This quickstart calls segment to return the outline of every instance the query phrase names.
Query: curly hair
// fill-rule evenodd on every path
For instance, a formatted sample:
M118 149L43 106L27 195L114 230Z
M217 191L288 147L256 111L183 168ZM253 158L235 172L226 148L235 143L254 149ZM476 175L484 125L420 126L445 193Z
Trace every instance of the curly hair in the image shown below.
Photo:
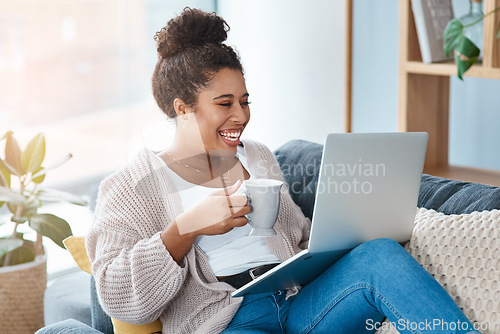
M239 57L233 49L223 43L227 39L228 25L222 18L213 13L207 13L200 10L186 7L180 15L170 20L154 37L157 43L158 60L152 78L152 88L154 97L158 105L167 116L171 118L176 117L173 101L178 98L191 107L195 105L200 91L208 86L214 75L223 68L228 68L243 71Z

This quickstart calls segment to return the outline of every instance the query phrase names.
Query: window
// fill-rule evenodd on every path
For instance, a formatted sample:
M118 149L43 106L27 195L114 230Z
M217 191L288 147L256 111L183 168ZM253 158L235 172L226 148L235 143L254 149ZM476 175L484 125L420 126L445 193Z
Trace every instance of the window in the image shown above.
M59 188L90 197L94 200L100 180L135 155L138 150L145 146L155 149L165 148L173 134L173 127L156 105L152 96L150 80L157 59L153 35L186 6L215 11L215 0L184 1L172 0L46 0L42 1L20 0L3 0L0 4L0 137L8 130L12 130L23 149L31 138L40 131L46 136L46 165L55 162L68 153L74 156L69 162L48 173L44 185ZM43 208L69 221L75 235L85 234L92 219L91 211L68 205L53 205ZM52 274L74 265L70 255L48 240L44 243L48 253L48 273ZM5 206L0 209L0 222L9 221L10 215ZM11 234L10 227L0 225L0 235Z
M122 164L142 146L165 147L172 133L172 129L152 98L150 79L156 62L154 34L187 5L211 11L215 9L214 1L116 0L47 0L43 1L13 0L0 3L0 136L8 130L13 130L22 147L38 132L44 132L47 144L46 163L54 162L67 153L72 153L74 157L66 164L47 174L46 184L60 185L77 182L108 173Z

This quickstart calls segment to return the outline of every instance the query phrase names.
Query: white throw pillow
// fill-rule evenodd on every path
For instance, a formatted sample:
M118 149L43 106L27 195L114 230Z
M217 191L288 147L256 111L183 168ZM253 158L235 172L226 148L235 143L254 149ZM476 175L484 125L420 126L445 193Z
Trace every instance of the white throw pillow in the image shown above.
M500 333L500 210L495 210L456 215L447 215L431 210L423 208L417 210L414 229L411 240L404 246L409 252L448 292L470 320L477 325L480 332L486 334ZM380 333L398 333L394 330L377 332Z

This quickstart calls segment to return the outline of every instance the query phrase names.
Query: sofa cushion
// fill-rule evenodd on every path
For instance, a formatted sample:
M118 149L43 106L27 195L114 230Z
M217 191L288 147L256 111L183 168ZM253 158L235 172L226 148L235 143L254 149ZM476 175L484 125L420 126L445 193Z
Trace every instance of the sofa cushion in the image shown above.
M91 269L91 263L88 257L87 252L85 246L85 236L71 236L63 240L65 246L72 256L74 260L80 269L89 274L92 274Z
M500 209L500 188L482 184L465 182L453 180L427 175L423 175L419 196L418 206L434 210L448 214L461 214L487 210Z
M295 203L300 207L305 216L311 219L313 211L318 178L322 155L323 145L303 140L292 140L277 149L274 153L282 171L284 179L288 186L290 194Z
M76 271L50 280L44 295L44 311L45 325L50 325L70 318L75 319L90 326L91 324L91 311L89 307L90 301L90 276L82 271Z

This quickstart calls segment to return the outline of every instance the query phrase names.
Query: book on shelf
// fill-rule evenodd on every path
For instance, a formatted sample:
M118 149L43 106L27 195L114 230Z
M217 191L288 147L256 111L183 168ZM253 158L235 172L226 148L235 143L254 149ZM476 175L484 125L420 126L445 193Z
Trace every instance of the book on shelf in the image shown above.
M451 59L451 57L446 57L443 46L443 39L444 31L448 22L454 18L451 0L411 0L411 5L415 22L418 39L422 60L425 63L439 62Z

